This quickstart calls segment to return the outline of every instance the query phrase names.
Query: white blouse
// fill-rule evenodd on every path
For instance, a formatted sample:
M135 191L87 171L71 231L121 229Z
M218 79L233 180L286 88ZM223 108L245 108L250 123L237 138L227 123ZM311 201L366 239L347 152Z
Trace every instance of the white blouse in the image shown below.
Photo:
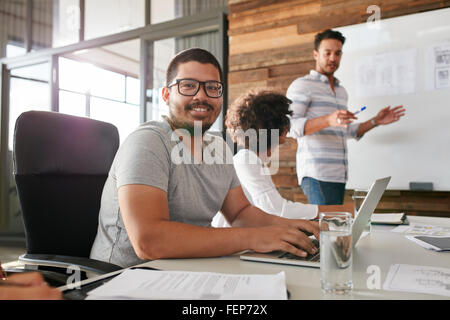
M313 219L317 216L318 210L318 206L316 205L293 202L283 198L276 188L273 182L268 168L264 166L262 160L253 151L246 149L240 149L233 158L234 166L238 177L241 183L244 193L251 204L268 213L286 218L305 219ZM230 226L220 213L213 220L213 226L223 227Z

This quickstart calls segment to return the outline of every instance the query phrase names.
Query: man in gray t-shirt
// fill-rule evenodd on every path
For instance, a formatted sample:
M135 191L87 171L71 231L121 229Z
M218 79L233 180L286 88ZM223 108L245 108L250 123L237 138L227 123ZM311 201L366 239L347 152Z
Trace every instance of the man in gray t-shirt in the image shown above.
M92 250L92 257L99 260L112 261L119 265L133 265L144 262L136 256L129 239L121 215L118 200L118 189L122 186L133 184L152 186L160 189L168 194L168 205L170 220L190 224L209 227L214 214L220 210L228 191L240 185L232 163L228 164L224 161L218 161L224 165L200 164L195 164L193 160L181 158L180 161L171 161L174 155L178 156L179 150L185 155L187 150L178 136L172 129L165 118L162 122L149 122L142 125L128 137L119 150L114 161L104 188L100 212L100 225L97 237ZM205 150L214 141L221 143L224 149L228 147L221 137L209 135L208 141L204 143Z
M248 249L260 252L283 250L300 256L317 252L312 242L303 231L313 234L318 238L318 223L304 220L286 219L268 214L250 205L243 192L233 166L232 157L222 138L205 133L218 117L222 108L223 78L220 66L214 56L202 49L194 48L179 53L170 63L166 75L166 84L161 95L169 109L169 116L161 121L154 121L143 124L124 141L115 158L102 194L98 232L91 251L91 258L109 262L126 267L148 260L164 258L205 257L226 255ZM212 219L219 210L234 228L210 228Z

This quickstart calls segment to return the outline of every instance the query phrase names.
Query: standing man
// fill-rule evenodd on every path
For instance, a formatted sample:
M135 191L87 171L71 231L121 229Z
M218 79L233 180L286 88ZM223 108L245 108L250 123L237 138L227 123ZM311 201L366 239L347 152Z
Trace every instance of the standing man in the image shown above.
M169 109L169 116L160 121L145 122L123 142L114 160L102 194L98 232L91 251L91 258L109 262L125 267L160 258L210 257L227 255L249 249L258 252L269 252L275 250L283 250L299 256L318 251L305 233L319 235L317 222L283 218L266 213L250 204L245 196L231 161L209 163L205 160L211 143L227 147L224 139L205 133L217 118L222 108L223 76L220 65L212 54L204 50L195 48L183 51L172 59L166 73L166 84L161 94ZM233 228L213 228L210 223L219 209ZM200 131L196 136L191 134Z
M348 178L347 144L346 139L351 138L359 139L368 131L379 125L386 125L397 121L406 113L402 105L394 108L387 107L380 110L375 117L363 123L351 123L357 118L353 113L347 110L348 95L345 89L334 76L334 72L338 69L342 54L342 48L346 38L339 32L328 29L315 36L315 48L313 53L316 64L315 70L311 70L309 74L294 81L287 90L287 97L293 101L291 108L292 112L290 136L296 138L298 143L297 156L297 175L303 191L311 204L326 205L336 205L343 204L346 182Z

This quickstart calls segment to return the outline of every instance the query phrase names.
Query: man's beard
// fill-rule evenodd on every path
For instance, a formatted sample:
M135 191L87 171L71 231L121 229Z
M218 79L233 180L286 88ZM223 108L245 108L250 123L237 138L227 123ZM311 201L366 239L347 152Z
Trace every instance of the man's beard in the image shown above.
M334 73L338 70L339 66L340 65L335 64L333 69L331 70L333 71L327 71L328 68L331 68L331 66L330 66L326 64L323 66L325 67L321 67L322 73L325 75L330 76L334 75Z
M197 132L200 128L202 137L208 129L209 130L213 123L206 123L202 121L193 121L195 123L191 123L177 119L177 118L172 112L172 108L169 108L170 121L173 127L177 129L183 129L189 132L190 136L194 136L196 126L197 128ZM204 101L202 102L196 102L188 104L184 107L185 112L186 111L190 110L194 107L199 106L207 107L211 110L215 109L208 103ZM196 125L200 122L202 123L201 127Z

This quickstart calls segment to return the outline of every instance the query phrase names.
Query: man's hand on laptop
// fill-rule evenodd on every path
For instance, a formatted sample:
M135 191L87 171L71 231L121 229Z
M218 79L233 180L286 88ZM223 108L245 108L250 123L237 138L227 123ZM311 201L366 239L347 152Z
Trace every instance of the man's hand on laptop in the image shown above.
M293 226L297 228L308 236L314 235L314 237L318 240L320 240L320 233L319 222L314 220L294 219L282 219L282 224L285 225Z
M320 233L319 222L317 221L313 221L299 219L293 220L291 220L295 222L298 228L309 236L314 235L315 238L320 241Z
M319 230L318 223L312 221L292 219L286 219L289 223L258 228L254 230L263 233L262 236L256 236L254 243L251 247L253 251L265 253L273 251L280 250L288 252L298 256L305 257L309 254L316 254L318 249L316 247L308 236L308 234L313 234L319 240Z

